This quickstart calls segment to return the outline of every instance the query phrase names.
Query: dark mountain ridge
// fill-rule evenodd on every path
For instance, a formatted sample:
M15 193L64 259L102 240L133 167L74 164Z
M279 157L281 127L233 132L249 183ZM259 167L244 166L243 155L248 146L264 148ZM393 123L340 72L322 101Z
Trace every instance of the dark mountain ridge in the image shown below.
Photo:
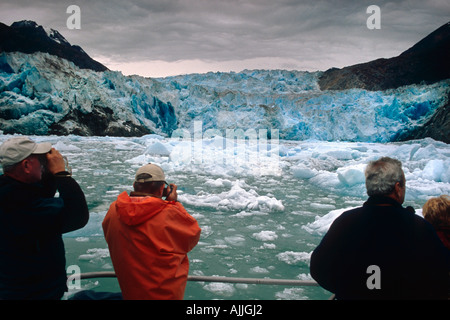
M14 22L10 27L0 22L0 52L20 52L29 54L37 52L45 52L73 62L77 66L82 69L90 69L96 71L104 71L108 70L105 66L89 57L79 46L71 45L58 31L51 29L49 33L41 26L35 22L24 20L25 21Z
M350 66L340 69L332 68L324 72L319 81L320 88L323 90L344 90L354 88L360 88L374 91L381 90L394 89L401 86L422 83L429 84L450 78L450 22L439 28L420 41L412 47L396 57L388 59L379 59L369 62Z
M369 62L350 66L340 69L332 68L324 72L319 81L320 90L344 90L354 88L360 88L373 91L392 89L407 85L418 84L430 84L450 78L450 22L448 22L396 57L388 59L379 59ZM430 137L450 144L450 92L446 104L437 109L431 118L420 127L405 133L396 138L400 141Z

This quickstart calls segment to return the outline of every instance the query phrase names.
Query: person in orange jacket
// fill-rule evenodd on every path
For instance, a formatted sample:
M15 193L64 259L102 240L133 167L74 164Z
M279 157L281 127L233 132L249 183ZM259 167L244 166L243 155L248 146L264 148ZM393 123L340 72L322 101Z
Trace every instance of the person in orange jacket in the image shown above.
M185 209L181 203L177 202L177 186L172 184L166 188L165 176L163 171L158 165L148 164L138 169L133 186L135 190L129 194L125 192L121 193L111 205L103 221L102 226L109 249L112 262L122 293L123 299L130 300L179 300L183 299L189 270L189 262L187 253L193 249L199 241L201 230L196 220Z

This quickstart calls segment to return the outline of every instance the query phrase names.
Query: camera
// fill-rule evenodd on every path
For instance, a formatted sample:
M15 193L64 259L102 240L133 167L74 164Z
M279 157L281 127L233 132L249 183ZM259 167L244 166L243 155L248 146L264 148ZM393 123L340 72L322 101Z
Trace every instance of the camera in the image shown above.
M172 192L172 188L169 184L165 183L168 185L164 188L162 196L167 198L171 193Z
M47 154L41 154L39 155L38 156L38 161L40 162L43 174L47 174L48 172L48 165Z
M51 174L48 168L48 156L51 152L50 150L50 152L43 154L39 154L38 156L38 160L40 163L42 170L42 175L44 176L51 175ZM72 169L66 156L61 156L64 162L65 171L66 171L68 175L71 175L72 173Z

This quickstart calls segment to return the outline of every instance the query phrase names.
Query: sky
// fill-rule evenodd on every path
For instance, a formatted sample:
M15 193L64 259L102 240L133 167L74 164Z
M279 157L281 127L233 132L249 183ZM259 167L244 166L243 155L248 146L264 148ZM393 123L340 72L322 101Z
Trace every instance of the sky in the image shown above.
M280 69L306 71L324 71L332 67L339 68L380 58L390 58L398 55L450 20L450 0L353 1L345 0L322 1L272 0L54 0L2 0L0 4L0 22L8 25L19 20L32 20L45 27L57 30L73 45L78 45L93 58L112 70L121 72L125 75L135 74L147 77L162 77L193 73L241 71L245 69ZM374 11L367 12L369 5L377 5L380 10L378 19ZM79 14L66 9L74 4L80 9ZM368 20L371 27L375 21L379 22L380 29L368 28ZM79 23L79 29L73 29L74 21Z

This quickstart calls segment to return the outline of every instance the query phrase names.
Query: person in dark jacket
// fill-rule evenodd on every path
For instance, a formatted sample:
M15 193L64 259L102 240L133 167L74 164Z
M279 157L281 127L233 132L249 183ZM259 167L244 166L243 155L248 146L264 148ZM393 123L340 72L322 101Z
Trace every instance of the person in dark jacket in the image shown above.
M414 209L403 207L406 181L400 161L383 156L380 160L369 162L365 172L367 193L369 197L362 207L347 211L334 221L318 246L311 255L310 268L311 276L325 289L335 294L336 299L447 299L449 282L450 260L449 252L439 239L431 224L414 213Z
M64 157L48 143L38 144L26 137L15 137L4 142L0 147L0 159L4 172L0 177L0 299L60 299L67 290L67 276L65 266L65 250L61 234L84 227L90 217L84 194L77 182L72 178L70 172L66 171ZM54 197L57 190L60 197Z

